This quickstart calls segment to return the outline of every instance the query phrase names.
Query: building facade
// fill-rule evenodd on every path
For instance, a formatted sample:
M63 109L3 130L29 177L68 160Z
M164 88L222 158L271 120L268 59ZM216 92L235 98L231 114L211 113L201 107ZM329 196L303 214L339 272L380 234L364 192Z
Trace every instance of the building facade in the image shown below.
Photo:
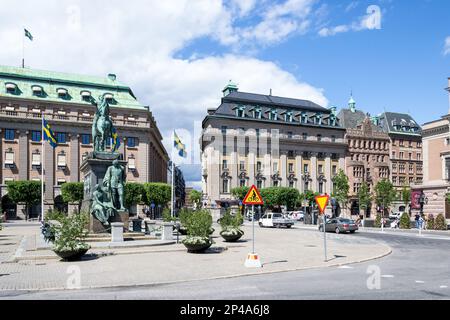
M366 183L369 189L372 194L377 183L381 180L390 178L390 165L389 158L390 140L388 135L382 129L372 122L368 114L356 109L356 103L352 97L349 102L348 108L340 111L338 115L342 124L346 129L345 139L348 146L348 151L346 155L345 167L349 182L350 189L349 194L349 203L351 215L357 215L364 214L367 219L375 216L377 212L377 207L375 201L363 212L360 209L358 197L358 193L362 185Z
M213 208L219 208L235 201L231 194L231 188L255 185L259 188L276 186L297 188L302 193L306 190L331 194L333 189L332 179L340 169L344 169L346 146L344 138L345 130L341 126L334 108L326 109L310 101L249 93L239 92L237 87L231 83L223 90L224 95L218 108L208 110L208 114L202 122L203 130L201 139L202 183L204 202Z
M93 151L91 129L95 108L91 102L102 95L109 100L113 121L121 141L119 151L127 162L127 182L166 182L168 155L162 143L162 138L153 116L148 107L140 104L129 87L118 82L115 75L111 74L104 78L77 75L10 67L0 66L0 143L1 157L0 184L3 210L6 210L10 219L23 216L23 211L15 207L8 198L6 185L7 181L30 180L41 181L42 164L45 170L45 207L64 207L60 194L61 185L66 182L77 182L82 180L79 169L81 163L88 153ZM44 160L41 144L41 126L42 116L46 119L57 137L58 145L53 149L48 143L44 143ZM36 206L30 216L37 216L40 211L40 206Z
M450 222L450 206L448 201L446 201L447 194L450 193L450 109L448 114L443 116L439 119L422 125L423 163L423 183L414 185L412 189L417 196L413 198L413 206L414 212L420 211L420 204L417 200L419 194L423 193L424 197L423 210L424 214L432 214L435 216L442 213L446 218ZM450 79L449 77L447 91L450 93ZM450 94L449 95L449 103L450 101Z
M420 185L423 181L423 175L422 130L420 126L410 115L402 113L385 112L380 116L374 118L378 125L389 135L390 143L390 161L391 181L401 196L401 191L405 186L409 188L413 185ZM395 211L409 211L401 198L392 205Z

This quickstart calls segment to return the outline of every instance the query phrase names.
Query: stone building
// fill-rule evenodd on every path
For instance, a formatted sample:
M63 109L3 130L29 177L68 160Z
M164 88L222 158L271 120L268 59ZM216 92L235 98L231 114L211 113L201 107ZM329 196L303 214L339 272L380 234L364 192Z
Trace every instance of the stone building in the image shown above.
M95 108L90 101L104 95L109 101L114 124L121 139L120 151L128 162L127 173L127 180L137 182L166 182L168 155L162 143L162 138L149 107L140 104L131 89L117 80L115 75L111 74L104 78L35 70L20 68L0 66L0 141L1 157L0 184L2 200L2 208L8 212L8 218L20 217L24 214L8 199L5 182L21 180L40 180L42 167L41 130L41 121L43 115L55 133L58 141L58 146L54 149L45 142L45 207L55 206L61 209L67 209L59 193L62 183L82 181L79 169L80 164L86 155L93 150L91 134L91 128ZM35 217L40 213L40 206L35 206L30 215Z
M412 187L413 191L413 206L414 212L418 212L420 208L418 201L418 196L422 191L424 194L424 214L434 214L432 215L443 214L449 222L450 217L450 206L448 201L446 201L446 196L450 191L450 109L448 114L443 116L439 119L426 123L422 125L423 161L423 184L417 184ZM447 91L450 92L450 79L449 77ZM450 93L449 95L449 103L450 101Z
M306 190L332 194L332 178L340 169L344 169L346 146L344 139L345 129L342 128L335 108L326 109L310 101L266 95L239 92L237 86L230 82L223 91L224 95L219 106L209 110L202 124L203 130L201 139L202 161L202 186L205 203L214 208L224 207L233 202L231 191L233 187L255 185L259 188L277 186L297 188L302 193Z
M370 192L373 192L376 185L381 179L390 179L390 167L389 156L390 140L388 134L384 132L380 127L373 123L368 114L356 109L356 103L352 96L347 108L340 111L338 117L341 121L342 126L346 128L345 140L348 145L348 150L345 163L350 188L349 193L350 211L352 215L356 215L360 214L358 196L358 192L364 182L368 185ZM365 213L366 218L373 218L377 212L377 207L374 200Z
M391 181L398 191L401 191L404 186L419 185L423 183L422 142L422 136L421 127L417 123L410 115L402 113L385 112L378 117L374 117L374 121L389 135L390 141L390 161ZM395 211L409 211L409 208L406 208L401 198L400 200L392 204ZM401 197L401 192L398 193Z

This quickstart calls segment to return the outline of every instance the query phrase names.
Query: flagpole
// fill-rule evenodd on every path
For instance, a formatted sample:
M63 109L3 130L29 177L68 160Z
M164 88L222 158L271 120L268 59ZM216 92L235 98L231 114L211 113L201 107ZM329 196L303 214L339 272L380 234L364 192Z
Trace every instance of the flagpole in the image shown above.
M171 216L174 217L174 178L175 174L174 169L174 147L172 143L172 153L171 151L172 157L171 162L172 170L171 168L172 173L171 180ZM173 141L175 140L175 136L173 133Z
M25 61L24 54L25 50L24 46L25 48L24 42L25 44L25 36L24 32L25 28L23 28L22 43L22 68L25 68Z
M42 156L41 163L41 221L44 221L44 171L45 155L44 134L44 114L42 110L41 113L41 152Z

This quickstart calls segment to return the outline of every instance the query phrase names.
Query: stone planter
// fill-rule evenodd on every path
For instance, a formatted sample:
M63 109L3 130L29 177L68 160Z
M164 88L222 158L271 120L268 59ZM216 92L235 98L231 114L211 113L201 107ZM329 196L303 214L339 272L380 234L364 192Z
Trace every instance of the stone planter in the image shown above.
M192 243L183 243L189 253L202 253L212 246L212 241L209 241L205 243L190 244Z
M244 234L245 233L241 230L238 230L240 231L234 234L224 233L223 231L219 233L225 241L226 242L235 242L239 240Z
M82 256L84 256L89 249L89 248L85 249L82 249L70 251L58 251L54 250L55 253L64 260L67 261L75 261L80 260Z

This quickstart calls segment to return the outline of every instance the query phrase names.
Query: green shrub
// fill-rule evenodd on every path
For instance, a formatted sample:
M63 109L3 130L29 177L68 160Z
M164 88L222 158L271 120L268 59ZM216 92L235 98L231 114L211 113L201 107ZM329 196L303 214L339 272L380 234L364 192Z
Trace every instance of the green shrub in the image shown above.
M182 208L179 212L178 216L179 218L180 224L183 226L185 226L190 216L193 212L194 211L186 208Z
M212 227L212 216L208 210L203 209L199 210L193 212L189 215L187 220L184 224L187 229L188 236L199 237L209 237L210 232Z
M64 216L60 216L57 223L52 223L50 227L51 228L51 232L55 235L55 239L53 243L53 250L62 252L69 251L73 251L83 249L88 249L89 245L86 243L84 241L88 233L86 227L89 221L89 213L80 213L68 217Z
M430 214L427 216L426 227L428 230L433 230L435 226L435 219L433 215L431 214Z
M447 230L447 223L445 218L442 214L438 214L435 220L434 226L434 230Z
M62 212L57 210L49 209L46 213L44 219L46 222L48 221L57 220L55 221L59 221L66 215Z
M408 213L404 212L401 217L400 220L400 228L403 229L410 229L411 226L410 217Z
M171 216L171 210L168 208L164 208L166 209L163 209L162 215L164 223L165 222L172 222L176 221L176 218Z
M374 227L376 228L380 228L381 226L381 214L379 214L377 213L374 223Z

